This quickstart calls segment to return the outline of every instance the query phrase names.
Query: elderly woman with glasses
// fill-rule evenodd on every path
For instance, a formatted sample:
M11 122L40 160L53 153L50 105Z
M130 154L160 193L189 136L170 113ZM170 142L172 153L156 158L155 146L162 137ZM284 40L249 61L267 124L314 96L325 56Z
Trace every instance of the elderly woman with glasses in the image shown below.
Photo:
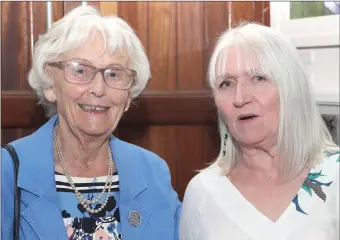
M18 153L20 164L17 179L15 179L12 160L8 152L2 149L2 232L2 239L11 239L13 234L14 204L14 190L17 186L21 189L19 238L24 239L58 240L67 239L113 239L136 240L141 239L154 240L178 239L178 222L181 206L176 193L171 186L169 169L165 161L151 152L120 140L112 135L124 113L129 109L130 103L145 87L150 76L149 63L140 41L127 23L118 17L102 17L95 8L87 6L77 8L53 25L47 33L40 37L35 46L32 69L29 74L29 82L47 111L50 120L33 134L29 136L10 143Z

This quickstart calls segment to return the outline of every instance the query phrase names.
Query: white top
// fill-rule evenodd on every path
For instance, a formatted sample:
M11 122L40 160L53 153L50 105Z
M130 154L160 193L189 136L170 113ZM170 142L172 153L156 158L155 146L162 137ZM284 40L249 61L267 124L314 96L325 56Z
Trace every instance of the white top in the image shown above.
M222 172L221 168L217 166L206 169L193 178L190 182L185 193L180 223L180 240L300 240L339 240L339 166L340 156L339 152L330 156L326 154L327 156L320 164L311 170L308 176L295 197L281 217L275 222L270 220L260 212L249 202L243 196Z

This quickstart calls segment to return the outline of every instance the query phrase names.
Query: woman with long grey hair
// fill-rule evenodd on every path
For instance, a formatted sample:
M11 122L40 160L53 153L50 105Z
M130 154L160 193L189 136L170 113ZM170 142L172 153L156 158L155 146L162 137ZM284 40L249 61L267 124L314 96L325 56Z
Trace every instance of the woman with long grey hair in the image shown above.
M298 56L297 51L287 38L271 28L252 23L242 25L224 32L218 41L210 61L209 70L209 83L213 93L218 112L221 143L220 152L215 162L209 167L203 170L190 181L185 193L180 224L180 240L299 240L304 239L335 240L339 238L339 148L334 143L318 111L305 70Z

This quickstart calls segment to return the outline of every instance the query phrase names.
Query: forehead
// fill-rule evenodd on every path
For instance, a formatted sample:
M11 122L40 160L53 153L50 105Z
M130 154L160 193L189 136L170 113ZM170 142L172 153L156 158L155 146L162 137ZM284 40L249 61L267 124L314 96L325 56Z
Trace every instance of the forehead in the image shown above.
M83 44L76 48L62 54L63 60L78 59L82 59L86 60L90 62L94 65L99 67L103 66L104 67L108 65L114 64L118 64L124 66L122 67L127 67L129 59L127 52L124 48L117 48L113 51L107 47L108 45L101 34L97 32L92 36L94 37L89 37L87 41Z
M255 53L255 52L250 49L245 49L241 47L237 46L232 46L225 50L224 57L222 57L221 62L222 66L220 68L223 72L224 73L234 74L245 73L250 73L254 71L261 71L262 69L261 65ZM225 58L224 60L222 59Z

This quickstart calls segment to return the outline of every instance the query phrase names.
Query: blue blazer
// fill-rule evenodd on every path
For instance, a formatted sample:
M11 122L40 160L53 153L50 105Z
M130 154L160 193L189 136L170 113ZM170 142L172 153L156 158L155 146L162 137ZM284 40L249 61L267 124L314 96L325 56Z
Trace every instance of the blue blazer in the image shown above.
M165 161L153 153L144 149L122 141L111 135L110 143L120 182L120 214L122 235L124 240L169 240L178 239L178 223L181 207L178 197L171 185L169 169ZM18 176L18 185L21 189L21 206L20 239L35 240L60 240L67 239L66 231L59 206L54 173L53 128L58 119L56 115L33 134L11 143L18 153L20 164ZM13 163L7 151L2 148L1 183L2 198L1 211L1 238L8 240L13 238L13 229L14 199L13 195L14 181ZM141 223L135 227L129 223L128 216L131 211L137 211L141 216Z

